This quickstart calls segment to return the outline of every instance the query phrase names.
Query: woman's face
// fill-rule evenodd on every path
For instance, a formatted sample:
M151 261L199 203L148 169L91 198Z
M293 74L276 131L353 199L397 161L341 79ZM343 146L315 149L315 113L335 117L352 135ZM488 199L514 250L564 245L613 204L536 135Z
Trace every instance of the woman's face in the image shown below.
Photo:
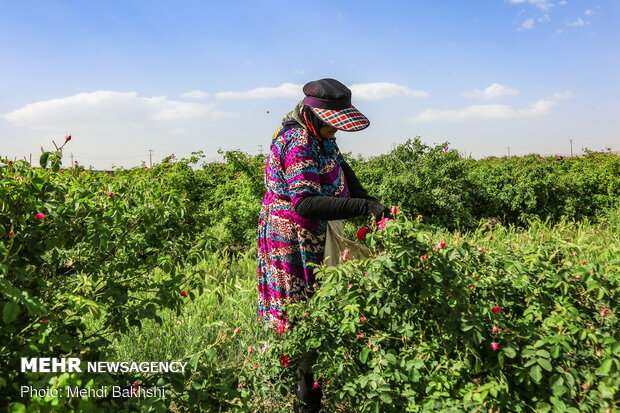
M334 138L334 136L338 129L335 128L330 126L325 125L320 128L319 133L322 139L330 139Z

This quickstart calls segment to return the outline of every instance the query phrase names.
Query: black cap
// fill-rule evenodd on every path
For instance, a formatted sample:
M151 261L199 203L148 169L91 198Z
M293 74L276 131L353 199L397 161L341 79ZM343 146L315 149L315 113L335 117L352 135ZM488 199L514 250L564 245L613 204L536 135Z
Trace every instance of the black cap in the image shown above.
M351 107L351 90L335 79L326 78L307 83L303 88L303 91L306 96L303 101L305 105L316 108L331 110L341 110Z

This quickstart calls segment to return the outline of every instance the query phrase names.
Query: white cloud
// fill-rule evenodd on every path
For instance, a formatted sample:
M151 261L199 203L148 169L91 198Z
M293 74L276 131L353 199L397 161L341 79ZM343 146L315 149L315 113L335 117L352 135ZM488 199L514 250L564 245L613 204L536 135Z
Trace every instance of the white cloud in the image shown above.
M184 93L180 96L183 98L194 99L198 99L205 98L209 96L209 94L203 91L199 90L195 90L193 91Z
M584 13L586 16L590 16L594 14L594 10L592 9L586 9L584 12Z
M567 27L580 27L584 26L589 23L585 21L581 18L579 17L574 21L566 24Z
M166 97L139 97L136 92L97 91L90 93L80 93L73 96L32 103L14 111L0 116L14 125L34 129L58 128L63 129L87 129L92 130L100 128L107 129L121 127L141 127L163 121L172 121L196 119L214 119L233 115L232 114L214 111L211 105L189 102L183 102L171 100Z
M354 84L348 87L352 90L352 96L354 101L374 101L394 97L424 98L430 96L428 92L411 89L405 86L387 82L374 82L370 83Z
M379 100L392 97L406 97L421 98L430 96L427 92L415 90L409 88L395 83L383 82L374 82L370 83L354 84L348 87L352 90L353 101L366 101ZM216 93L216 97L222 99L265 99L282 98L301 99L303 96L303 85L288 83L284 83L277 87L262 87L253 89L248 91L238 92L229 91Z
M548 14L544 14L544 15L538 17L537 20L538 22L543 23L549 22L551 19L549 15Z
M428 109L408 120L412 122L457 122L481 120L523 119L533 118L543 116L549 113L552 108L561 100L570 98L574 96L570 90L562 93L557 93L550 97L533 103L522 109L514 109L507 105L494 104L488 105L475 105L460 109L441 110L437 109Z
M507 1L511 4L521 4L526 3L534 6L542 10L546 11L552 8L555 5L549 0L509 0Z
M517 95L521 92L515 89L511 89L507 87L497 83L493 83L482 91L477 89L473 91L469 92L464 92L463 96L470 98L481 99L493 99L500 98L506 96L512 96Z
M523 29L533 29L535 25L535 23L534 19L530 18L528 18L521 24L520 28Z
M229 91L216 93L216 97L220 99L263 99L282 98L301 99L303 95L302 89L303 85L288 83L284 83L276 87L260 87L248 91L242 92Z

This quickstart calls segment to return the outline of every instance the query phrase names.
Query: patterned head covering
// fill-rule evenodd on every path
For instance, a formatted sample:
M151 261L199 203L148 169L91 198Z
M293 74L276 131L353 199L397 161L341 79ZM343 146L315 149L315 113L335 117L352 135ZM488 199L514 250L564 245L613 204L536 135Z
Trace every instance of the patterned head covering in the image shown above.
M364 129L370 125L369 120L351 104L351 91L345 85L334 79L327 78L307 83L303 88L303 91L306 96L303 100L303 104L310 107L315 114L326 124L339 130L348 131L356 131Z

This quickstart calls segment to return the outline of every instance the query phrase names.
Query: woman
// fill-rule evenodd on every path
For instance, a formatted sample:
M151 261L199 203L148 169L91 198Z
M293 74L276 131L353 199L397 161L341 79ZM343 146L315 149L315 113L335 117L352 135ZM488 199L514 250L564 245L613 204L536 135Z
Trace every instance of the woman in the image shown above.
M335 220L370 215L377 219L389 215L389 210L364 190L350 167L344 160L339 150L334 136L337 131L359 131L369 126L369 120L351 104L351 91L335 79L322 79L307 83L303 89L305 97L283 120L282 126L273 136L270 153L266 163L265 178L266 190L259 218L258 245L258 291L259 295L258 314L264 321L273 323L281 332L288 327L288 320L283 307L285 303L307 299L314 292L315 280L311 264L319 264L323 261L328 220ZM310 411L318 411L320 407L320 389L311 389L313 381L308 366L304 366L298 394Z

